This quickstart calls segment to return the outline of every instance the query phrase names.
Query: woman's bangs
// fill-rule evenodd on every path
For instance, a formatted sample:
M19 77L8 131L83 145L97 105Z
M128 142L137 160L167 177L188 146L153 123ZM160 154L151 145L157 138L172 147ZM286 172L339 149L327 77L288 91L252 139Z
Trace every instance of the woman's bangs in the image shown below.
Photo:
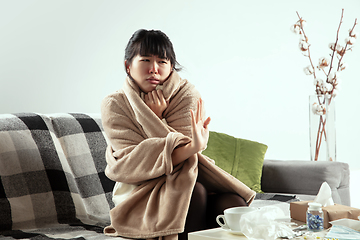
M166 43L161 39L151 38L146 39L146 38L140 43L139 50L139 54L142 56L149 56L154 55L160 57L160 58L169 59L169 56L167 47Z

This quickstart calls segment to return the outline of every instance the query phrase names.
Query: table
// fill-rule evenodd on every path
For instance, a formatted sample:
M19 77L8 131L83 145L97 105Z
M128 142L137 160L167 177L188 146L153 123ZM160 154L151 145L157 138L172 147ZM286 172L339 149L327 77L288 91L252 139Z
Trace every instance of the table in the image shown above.
M201 231L193 232L188 234L188 240L241 240L248 239L246 236L242 235L236 235L226 231L220 228L213 228L215 229L210 229ZM314 233L314 234L319 237L325 237L325 235L329 231L325 230L320 232ZM299 237L295 239L303 239L303 237Z
M248 238L243 235L235 235L228 232L220 228L213 228L215 229L211 229L195 232L189 233L188 236L188 240L207 240L214 239L223 240L221 239L228 240L237 240L246 239Z

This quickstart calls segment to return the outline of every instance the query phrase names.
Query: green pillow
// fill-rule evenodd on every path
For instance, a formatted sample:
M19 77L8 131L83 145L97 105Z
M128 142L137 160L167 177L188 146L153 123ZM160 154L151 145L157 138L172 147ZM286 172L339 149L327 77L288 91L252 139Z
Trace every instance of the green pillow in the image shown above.
M227 134L210 131L209 140L206 148L202 153L215 161L216 165L232 175L248 186L254 191L262 193L261 186L261 180L264 157L268 147L267 145L260 143L227 135Z

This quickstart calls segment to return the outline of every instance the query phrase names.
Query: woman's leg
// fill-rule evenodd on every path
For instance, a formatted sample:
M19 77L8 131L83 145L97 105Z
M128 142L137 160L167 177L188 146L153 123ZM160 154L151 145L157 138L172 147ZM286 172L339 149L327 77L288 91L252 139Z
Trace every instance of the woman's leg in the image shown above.
M221 193L217 194L213 194L208 196L207 207L207 228L214 228L219 227L219 226L216 221L216 217L221 214L223 214L224 210L228 208L235 207L244 206L248 206L248 205L244 199L240 196L236 194L232 193Z
M185 225L185 229L183 233L179 234L179 240L186 240L187 238L187 234L190 232L202 230L206 229L206 224L207 196L207 192L205 188L201 183L197 182L194 187L191 199L187 216Z

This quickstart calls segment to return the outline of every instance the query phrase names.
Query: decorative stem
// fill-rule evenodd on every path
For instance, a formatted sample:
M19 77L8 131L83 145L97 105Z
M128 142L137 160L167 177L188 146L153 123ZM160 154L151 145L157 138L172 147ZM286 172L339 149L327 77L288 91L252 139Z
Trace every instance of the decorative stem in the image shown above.
M333 61L335 54L338 41L338 38L340 29L342 22L343 17L344 9L342 9L342 12L340 21L337 32L336 37L336 39L334 47L332 51L331 60L328 74L327 76L331 73L333 62ZM340 63L341 59L340 61L339 59L339 65ZM342 57L341 58L342 60Z
M342 54L338 62L337 71L339 71L341 64L341 62L343 58L345 53L348 49L347 48L349 44L347 42L345 46L345 47L343 51L344 51L344 54ZM357 18L356 18L353 26L350 32L352 32L357 24ZM339 30L338 28L337 37L338 39ZM339 23L341 24L342 21ZM340 29L340 24L339 27ZM340 18L342 19L342 17Z
M301 30L306 42L308 43L308 39L305 33L303 26L303 20L300 16L298 12L296 11L297 14L299 19L300 25ZM313 70L313 74L315 80L316 78L315 68L314 66L311 58L310 51L310 43L307 50L308 54L308 56L311 66Z
M326 142L327 140L327 136L326 127L327 119L326 117L328 113L329 108L328 107L330 104L333 96L330 96L330 97L327 102L327 96L325 95L317 95L317 97L319 104L324 105L326 106L325 118L323 114L319 116L319 124L317 132L315 148L314 161L318 161L318 159L320 152L320 148L322 143L323 137ZM321 96L323 96L323 100L322 101Z

